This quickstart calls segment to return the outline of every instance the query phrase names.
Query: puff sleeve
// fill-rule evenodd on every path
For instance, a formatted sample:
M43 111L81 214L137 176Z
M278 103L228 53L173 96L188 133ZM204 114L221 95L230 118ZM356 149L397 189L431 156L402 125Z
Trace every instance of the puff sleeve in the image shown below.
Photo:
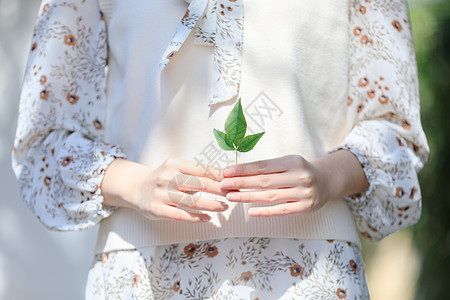
M105 71L107 54L106 29L97 1L69 1L51 0L42 2L35 27L21 92L17 127L12 156L12 166L20 186L21 197L28 207L47 228L60 231L87 229L111 214L115 208L104 206L100 186L105 169L117 157L126 158L120 147L103 142L105 110Z
M354 125L339 148L349 150L354 153L361 163L369 183L369 189L363 193L346 197L355 218L356 225L363 236L372 240L379 240L396 231L416 223L421 216L421 194L417 174L428 160L429 148L421 125L420 116L418 78L414 47L405 0L382 1L378 0L350 0L350 40L348 106L349 123Z

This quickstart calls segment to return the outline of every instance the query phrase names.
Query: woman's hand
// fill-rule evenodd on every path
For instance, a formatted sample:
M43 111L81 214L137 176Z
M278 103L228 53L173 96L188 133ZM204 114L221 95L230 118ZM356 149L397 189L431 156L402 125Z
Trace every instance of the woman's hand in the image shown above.
M144 165L121 159L114 160L106 170L101 188L104 199L103 204L107 205L134 208L150 218L155 219L168 219L189 222L206 222L210 220L209 216L202 212L189 212L179 208L188 208L200 211L222 212L229 208L227 204L222 202L203 198L199 195L192 195L198 191L224 196L228 191L220 187L220 180L224 178L222 170L206 164L199 164L195 162L179 158L169 158L156 169L152 169Z
M309 162L299 155L289 155L277 158L233 165L224 169L224 179L220 182L223 189L264 189L260 191L253 191L231 192L227 193L227 200L234 202L261 203L273 203L277 205L266 207L254 207L249 210L249 216L262 217L277 216L313 212L319 209L329 200L361 192L368 188L368 183L358 160L349 150L341 150Z

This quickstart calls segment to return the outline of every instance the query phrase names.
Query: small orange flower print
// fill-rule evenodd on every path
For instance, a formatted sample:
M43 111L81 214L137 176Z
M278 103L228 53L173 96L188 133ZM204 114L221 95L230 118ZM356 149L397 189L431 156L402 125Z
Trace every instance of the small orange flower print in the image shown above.
M59 208L63 207L64 205L63 201L62 203L61 201L58 205Z
M193 256L198 248L198 245L195 245L191 243L184 247L184 253L189 257L193 257Z
M365 45L366 45L373 42L371 39L369 39L367 35L365 35L361 37L361 43Z
M62 164L63 167L65 167L70 164L73 160L73 157L68 156L64 158L61 164Z
M381 95L378 99L381 104L387 104L389 100L389 97L383 94L384 95Z
M369 90L367 93L368 97L371 99L373 99L374 98L376 93L375 90L371 89L373 90Z
M403 120L402 123L402 127L404 130L408 130L408 132L411 128L411 124L408 124L410 123L406 120Z
M40 98L43 100L47 100L49 95L49 91L46 90L48 89L45 89L41 91L40 94Z
M359 11L362 13L360 14L365 14L366 12L366 7L361 5L359 9Z
M133 274L132 281L132 287L133 287L138 284L139 280L139 276L135 274L134 276Z
M105 264L108 258L108 253L107 255L106 253L102 255L102 263Z
M396 197L400 198L404 196L405 193L402 187L397 187L396 190Z
M93 122L94 127L98 130L101 130L102 128L102 123L97 119L96 118Z
M371 235L369 233L365 232L361 232L361 235L366 238L369 239L371 239Z
M355 36L359 36L361 34L362 30L362 28L357 26L357 27L354 28L353 32Z
M218 254L218 250L216 246L212 246L208 244L205 250L205 254L209 257L214 257Z
M49 3L48 3L44 5L42 10L44 14L46 12L47 12L49 7Z
M354 273L358 272L357 271L357 265L356 263L352 258L349 262L349 264Z
M333 239L332 239L325 240L329 243L333 243L335 241Z
M47 175L44 179L44 183L47 187L48 186L51 184L51 178L48 176Z
M290 267L290 270L291 276L295 277L300 276L304 275L303 274L303 268L298 265L293 265L295 266Z
M182 19L184 19L188 17L189 17L190 10L188 8L185 13L185 14Z
M47 82L47 77L44 75L42 75L40 79L40 84L43 85Z
M401 23L399 21L395 20L392 22L393 27L396 29L400 32L401 32L403 28L402 27Z
M172 289L174 290L172 291L178 292L180 289L180 281L176 281L173 285Z
M244 259L241 263L242 265L246 265L247 263Z
M178 51L172 51L172 52L168 54L166 58L170 60L171 59L172 59L177 52Z
M64 43L69 46L74 46L76 41L74 36L70 34L64 37Z
M410 194L409 198L412 199L413 199L416 192L416 188L414 187L413 187L410 192Z
M34 51L37 47L37 43L36 42L32 44L31 51Z
M243 272L241 275L240 280L245 282L246 283L250 280L252 279L253 275L251 271L246 271L248 272Z
M364 87L368 85L369 84L369 80L365 77L363 78L361 78L358 82L358 86L360 87Z
M413 144L413 148L414 152L418 152L419 151L419 147L415 144Z
M348 100L347 105L350 106L352 105L353 101L354 100L350 97L348 97Z
M103 21L104 21L104 13L100 10L99 12L100 16L100 20Z
M396 139L398 143L399 147L403 147L404 145L404 144L401 138L397 136Z
M357 109L357 112L359 113L366 107L363 105L359 105Z
M340 299L346 299L347 295L347 289L338 288L336 292L337 297Z
M374 227L369 224L367 224L368 228L374 232L378 232L378 230Z
M78 102L79 98L77 95L68 93L67 92L66 99L70 104L76 104Z
M409 210L410 206L409 205L404 207L399 207L398 210L401 211L405 211Z

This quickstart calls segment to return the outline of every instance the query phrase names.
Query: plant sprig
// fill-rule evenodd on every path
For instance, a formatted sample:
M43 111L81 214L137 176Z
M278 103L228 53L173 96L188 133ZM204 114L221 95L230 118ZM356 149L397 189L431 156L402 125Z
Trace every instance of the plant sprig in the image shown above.
M256 144L265 132L261 132L256 134L245 136L246 131L247 127L247 123L244 116L242 107L241 102L241 98L239 98L236 103L232 110L228 116L225 125L225 132L220 131L214 128L213 131L218 144L223 150L228 151L232 150L236 151L236 165L237 163L237 152L247 152L253 149Z

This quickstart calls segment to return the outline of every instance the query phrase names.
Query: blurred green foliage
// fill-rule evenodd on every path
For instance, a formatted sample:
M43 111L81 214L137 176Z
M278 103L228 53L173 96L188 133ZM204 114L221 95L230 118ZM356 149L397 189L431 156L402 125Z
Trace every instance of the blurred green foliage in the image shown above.
M421 259L421 268L416 291L416 300L450 299L450 164L450 19L450 1L410 0L410 15L418 65L420 86L422 114L422 123L427 136L431 152L430 160L419 176L421 184L423 199L423 209L421 221L412 229L415 243L419 251Z

